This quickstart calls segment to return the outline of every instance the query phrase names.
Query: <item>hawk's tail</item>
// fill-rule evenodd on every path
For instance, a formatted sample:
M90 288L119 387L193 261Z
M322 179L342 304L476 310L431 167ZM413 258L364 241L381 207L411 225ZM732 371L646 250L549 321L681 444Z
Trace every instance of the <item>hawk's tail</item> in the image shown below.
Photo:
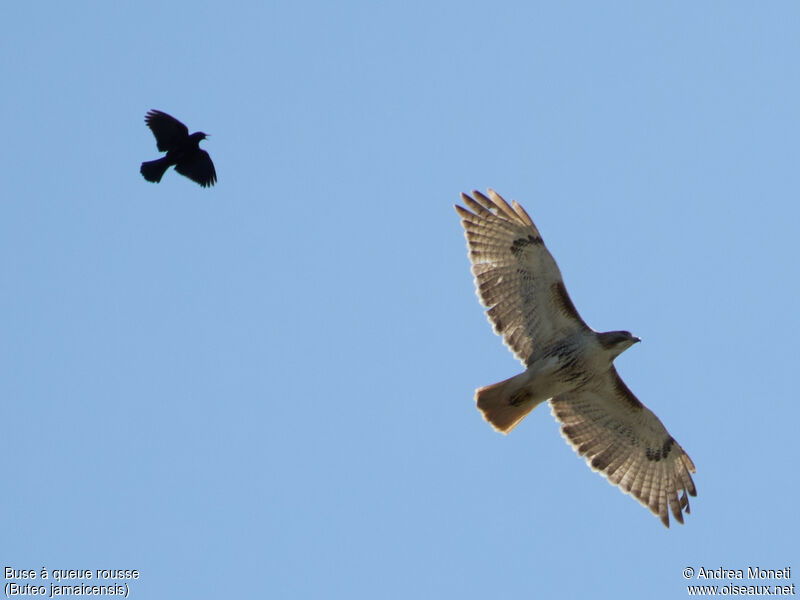
M476 392L475 396L478 409L482 412L485 419L498 431L507 434L542 401L534 400L527 386L527 378L523 379L526 373L519 375L495 384L480 388Z
M140 171L144 178L148 181L156 183L160 181L168 167L170 166L170 162L166 160L166 156L152 161L143 162L141 165Z

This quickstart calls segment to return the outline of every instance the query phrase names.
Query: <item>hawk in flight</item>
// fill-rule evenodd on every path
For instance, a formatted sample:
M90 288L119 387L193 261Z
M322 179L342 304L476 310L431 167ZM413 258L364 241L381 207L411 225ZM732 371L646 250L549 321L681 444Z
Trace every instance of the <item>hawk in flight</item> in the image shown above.
M204 187L213 186L217 179L214 165L208 153L199 147L199 142L205 139L209 136L202 132L189 133L187 126L173 117L159 110L150 110L145 117L145 122L155 136L158 150L167 153L164 157L151 161L141 163L140 172L147 181L158 183L168 168L174 165L176 171Z
M688 496L697 496L691 473L696 472L692 461L653 413L638 400L621 379L613 364L614 358L640 340L626 331L596 332L584 323L568 295L560 271L531 218L516 201L510 205L490 188L488 197L478 192L461 196L467 208L456 206L466 237L477 293L495 330L527 369L510 379L475 390L477 406L494 429L507 434L538 404L549 400L553 416L560 422L562 435L592 468L647 507L669 528L669 513L682 524L684 511L690 513Z

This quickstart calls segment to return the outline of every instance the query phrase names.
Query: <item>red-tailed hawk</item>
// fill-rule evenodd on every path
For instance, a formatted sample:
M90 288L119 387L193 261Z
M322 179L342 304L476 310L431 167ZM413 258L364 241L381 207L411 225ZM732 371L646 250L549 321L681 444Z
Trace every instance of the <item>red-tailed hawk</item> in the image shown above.
M692 461L655 415L639 401L620 378L612 362L619 354L640 340L626 331L594 332L581 318L566 291L560 271L528 213L515 201L510 205L491 189L488 197L478 192L461 196L469 210L456 205L466 237L477 293L496 332L527 368L522 374L476 391L476 402L486 420L499 432L508 433L539 404L549 400L554 417L560 422L562 435L593 469L646 506L669 528L669 511L679 523L683 523L683 511L690 513L688 498L697 492L690 473L696 472Z

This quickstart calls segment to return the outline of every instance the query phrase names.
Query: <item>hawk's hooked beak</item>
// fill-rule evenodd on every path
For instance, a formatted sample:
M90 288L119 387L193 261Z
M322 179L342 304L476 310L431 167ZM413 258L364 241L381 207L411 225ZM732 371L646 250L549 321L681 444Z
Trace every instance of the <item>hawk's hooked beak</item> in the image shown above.
M633 337L634 343L638 343L642 341L641 338L634 336Z

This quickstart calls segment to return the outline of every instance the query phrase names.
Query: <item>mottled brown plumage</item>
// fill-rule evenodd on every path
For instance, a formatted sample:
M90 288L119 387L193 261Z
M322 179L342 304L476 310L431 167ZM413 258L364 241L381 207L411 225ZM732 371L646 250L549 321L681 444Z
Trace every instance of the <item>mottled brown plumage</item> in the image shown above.
M696 470L690 458L668 433L659 419L636 398L617 373L612 361L622 352L640 340L626 331L595 332L583 321L567 293L560 272L529 215L516 201L510 205L491 189L488 197L478 192L461 197L468 209L456 206L466 237L477 292L493 328L527 368L521 375L476 390L476 403L488 422L497 430L508 434L536 405L549 400L553 414L560 423L563 436L593 469L646 506L668 527L670 514L683 524L683 512L690 513L688 497L697 495L691 475Z

